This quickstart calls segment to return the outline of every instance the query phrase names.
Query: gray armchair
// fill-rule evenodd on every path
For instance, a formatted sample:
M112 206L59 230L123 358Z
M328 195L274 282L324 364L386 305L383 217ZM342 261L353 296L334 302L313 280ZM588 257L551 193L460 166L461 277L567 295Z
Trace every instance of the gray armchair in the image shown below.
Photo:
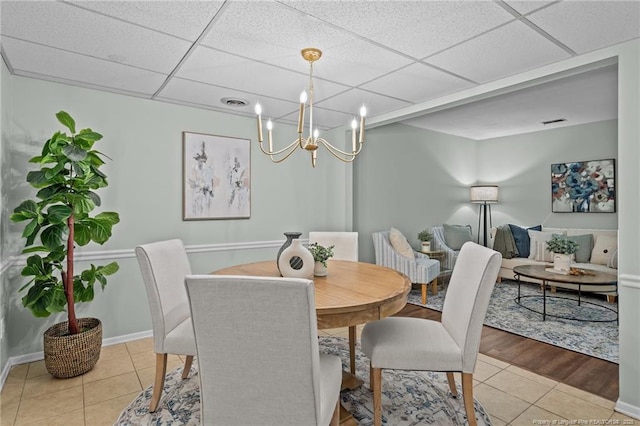
M427 288L430 283L434 294L437 292L437 278L440 272L440 262L422 253L414 251L415 259L411 259L400 254L394 249L389 240L389 231L381 231L372 234L375 252L376 264L396 270L406 275L412 283L422 284L422 303L426 305L427 299Z

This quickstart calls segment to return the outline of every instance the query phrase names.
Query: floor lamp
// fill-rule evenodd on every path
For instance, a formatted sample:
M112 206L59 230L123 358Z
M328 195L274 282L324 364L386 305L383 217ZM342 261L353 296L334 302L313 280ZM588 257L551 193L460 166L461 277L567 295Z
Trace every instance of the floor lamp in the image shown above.
M489 220L489 227L491 227L491 205L498 202L498 185L475 185L470 187L470 202L472 203L481 204L479 213L478 230L478 243L480 243L480 223L482 219L483 225L482 231L483 237L483 245L487 248L487 234L488 230L487 225L487 220Z

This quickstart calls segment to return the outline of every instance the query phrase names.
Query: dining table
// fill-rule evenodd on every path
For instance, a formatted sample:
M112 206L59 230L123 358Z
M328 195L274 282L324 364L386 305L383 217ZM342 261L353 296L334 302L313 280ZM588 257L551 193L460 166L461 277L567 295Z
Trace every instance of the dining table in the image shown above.
M327 276L308 277L314 281L314 289L317 324L319 330L347 327L349 331L350 372L343 372L343 389L353 389L364 384L362 380L356 377L355 358L356 326L387 317L397 313L406 305L408 295L411 289L411 283L406 275L392 269L370 263L329 259ZM214 275L237 275L275 277L281 276L275 260L269 260L232 266L213 271ZM356 425L355 420L345 408L341 407L340 425Z

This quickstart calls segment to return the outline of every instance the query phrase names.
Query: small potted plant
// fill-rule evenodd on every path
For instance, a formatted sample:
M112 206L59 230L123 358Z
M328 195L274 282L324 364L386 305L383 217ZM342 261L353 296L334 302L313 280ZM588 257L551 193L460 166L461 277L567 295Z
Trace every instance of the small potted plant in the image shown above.
M334 245L327 247L321 245L316 243L311 243L308 248L313 256L315 262L314 273L315 276L327 276L327 260L334 255L333 251Z
M429 230L425 229L425 230L420 231L417 236L417 240L421 241L422 246L421 249L422 252L428 252L431 250L430 243L433 237L433 235Z
M563 236L558 235L554 235L551 239L546 242L547 248L550 252L554 253L553 260L554 258L554 270L564 273L569 273L572 260L579 247L578 243Z

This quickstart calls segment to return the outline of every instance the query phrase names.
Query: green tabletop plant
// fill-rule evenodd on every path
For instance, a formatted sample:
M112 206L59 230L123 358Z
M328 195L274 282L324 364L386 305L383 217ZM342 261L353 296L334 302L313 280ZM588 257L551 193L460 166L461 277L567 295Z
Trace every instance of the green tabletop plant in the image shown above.
M433 238L433 234L428 229L424 229L417 234L417 239L422 242L421 243L421 250L424 252L429 252L431 249L431 241Z
M336 247L333 245L326 247L322 246L317 243L312 243L307 247L313 256L315 262L319 262L325 267L327 267L327 260L334 256L333 249Z
M433 234L427 229L420 231L417 235L417 239L422 242L430 242L433 238Z
M570 255L576 253L578 250L579 246L577 242L560 235L554 235L551 239L546 242L547 248L550 252L561 254L565 254Z
M94 284L99 283L104 290L108 277L120 269L115 261L103 266L92 266L76 275L74 271L74 247L86 245L92 241L102 245L112 236L112 227L119 222L119 213L104 211L93 216L89 214L102 203L95 190L108 186L106 176L99 169L104 163L102 158L107 156L93 148L94 143L102 139L102 135L88 128L77 131L75 121L66 111L56 113L57 120L70 131L70 135L57 131L44 145L40 154L28 160L39 166L39 170L28 172L26 179L29 184L38 190L34 198L24 201L14 209L11 220L15 222L27 222L22 235L27 241L23 254L30 254L21 275L30 279L19 291L28 290L21 303L37 317L47 317L53 313L67 311L68 321L68 334L73 335L83 331L79 327L75 311L75 302L88 302L94 299Z

